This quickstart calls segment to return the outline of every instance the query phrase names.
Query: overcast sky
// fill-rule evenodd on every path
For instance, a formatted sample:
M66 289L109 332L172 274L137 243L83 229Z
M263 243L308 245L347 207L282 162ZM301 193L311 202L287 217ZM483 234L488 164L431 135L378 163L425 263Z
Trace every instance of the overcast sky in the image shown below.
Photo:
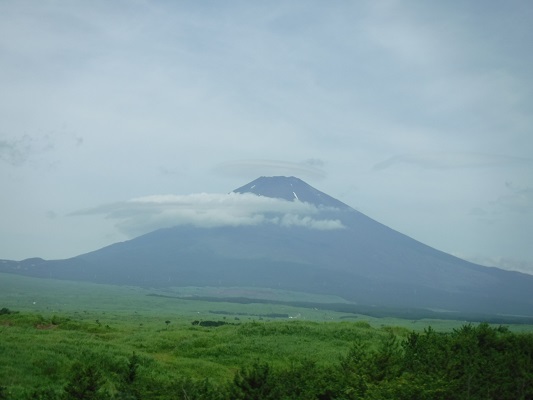
M115 205L145 202L197 206L216 215L225 194L260 176L293 175L388 226L436 248L474 261L533 273L533 3L529 1L134 1L16 1L0 0L0 259L22 259L30 257L67 258L129 238L143 229L128 229L124 213L142 215L144 207L130 207L122 213L96 212ZM156 227L152 218L144 228Z

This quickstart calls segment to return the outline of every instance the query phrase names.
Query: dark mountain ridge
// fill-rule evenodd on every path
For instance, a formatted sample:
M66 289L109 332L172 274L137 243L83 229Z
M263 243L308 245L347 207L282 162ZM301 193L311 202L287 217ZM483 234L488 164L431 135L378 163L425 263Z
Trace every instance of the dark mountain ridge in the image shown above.
M460 312L533 316L533 276L474 264L434 249L383 225L294 177L262 177L234 191L238 193L251 193L261 196L281 198L290 201L304 201L317 207L314 218L341 221L341 229L314 229L304 226L282 226L278 224L263 224L255 226L227 226L211 228L180 226L158 230L125 242L117 243L99 250L64 260L50 260L34 259L0 262L0 271L40 277L148 287L183 286L221 286L266 287L322 294L334 294L359 304L383 306L433 309Z

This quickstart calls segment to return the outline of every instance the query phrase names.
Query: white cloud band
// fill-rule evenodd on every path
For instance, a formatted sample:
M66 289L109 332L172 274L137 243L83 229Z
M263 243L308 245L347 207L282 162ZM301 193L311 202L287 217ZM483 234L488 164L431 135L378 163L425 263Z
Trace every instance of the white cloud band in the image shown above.
M202 193L186 195L155 195L131 199L127 201L104 205L76 212L71 215L87 215L102 214L108 218L117 220L117 226L122 232L133 236L149 232L158 229L181 225L188 225L207 228L225 226L247 226L265 224L275 224L285 227L295 226L323 230L340 229L344 227L340 221L335 219L321 219L319 215L320 210L312 204L260 196L248 193L241 194L232 192L227 194L214 194Z

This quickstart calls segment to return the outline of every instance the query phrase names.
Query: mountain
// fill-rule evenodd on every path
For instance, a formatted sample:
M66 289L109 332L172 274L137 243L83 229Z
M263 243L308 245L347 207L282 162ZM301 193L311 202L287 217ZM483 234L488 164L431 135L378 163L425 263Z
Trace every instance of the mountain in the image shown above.
M308 203L321 208L331 208L341 210L346 210L351 209L349 206L330 196L312 187L303 181L295 177L261 177L233 191L236 193L251 193L260 196L283 199L288 201L292 201L296 200Z
M37 258L20 261L0 261L0 271L39 277L150 287L188 286L265 287L305 292L336 295L358 304L386 307L441 310L451 312L497 314L533 316L533 276L470 263L425 245L374 220L294 177L261 177L233 192L285 200L283 204L306 204L307 215L278 214L269 210L270 222L254 225L222 226L207 228L188 225L162 229L65 260L44 260ZM287 220L298 222L289 224L281 223Z

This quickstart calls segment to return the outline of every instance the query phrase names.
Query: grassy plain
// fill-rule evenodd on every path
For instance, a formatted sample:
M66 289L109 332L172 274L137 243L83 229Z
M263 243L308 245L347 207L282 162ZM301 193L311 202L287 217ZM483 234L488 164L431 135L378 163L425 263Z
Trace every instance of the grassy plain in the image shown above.
M298 307L279 303L284 302L312 302L326 305L332 303L343 303L343 299L332 296L321 296L301 293L252 288L247 292L242 289L199 288L195 287L157 289L96 284L48 279L41 279L9 274L0 273L0 307L6 307L13 310L36 313L46 317L60 315L82 321L93 321L97 319L106 324L122 321L128 323L143 323L152 322L156 324L169 320L173 323L188 323L194 320L212 320L226 316L227 320L238 318L241 323L256 320L273 320L265 315L272 314L286 314L289 321L299 320L319 322L364 321L374 327L395 326L404 327L411 330L421 330L430 325L436 330L448 331L464 324L465 320L427 319L406 319L391 317L374 317L367 315L333 311L325 307ZM256 296L277 301L277 304L262 302L243 304L223 301L225 297L233 297L237 295ZM511 331L533 330L533 325L510 325ZM214 302L193 300L195 296L218 297L220 301Z
M187 377L194 379L208 379L219 384L230 381L240 367L259 360L279 367L308 360L324 365L333 365L348 352L355 340L363 341L368 348L376 347L382 339L392 332L400 339L407 337L410 331L421 331L430 325L437 331L448 331L463 326L466 321L426 320L403 320L396 318L380 318L336 312L317 308L305 308L278 304L258 303L240 304L221 301L215 302L188 300L186 296L209 295L229 296L235 294L235 289L195 288L172 288L164 291L30 278L0 273L0 306L17 312L0 316L0 386L5 387L11 398L28 398L33 391L43 388L59 391L65 384L73 365L78 361L96 360L108 374L119 376L133 353L140 358L140 372L147 383L160 384ZM338 302L342 299L285 292L267 291L261 296L288 301ZM533 331L533 326L517 325L509 328L516 331ZM192 322L218 321L222 326L203 326Z

